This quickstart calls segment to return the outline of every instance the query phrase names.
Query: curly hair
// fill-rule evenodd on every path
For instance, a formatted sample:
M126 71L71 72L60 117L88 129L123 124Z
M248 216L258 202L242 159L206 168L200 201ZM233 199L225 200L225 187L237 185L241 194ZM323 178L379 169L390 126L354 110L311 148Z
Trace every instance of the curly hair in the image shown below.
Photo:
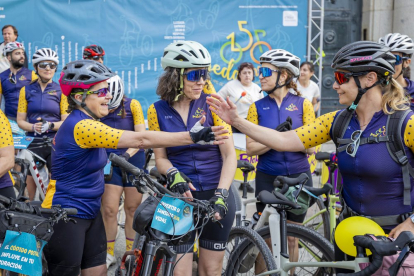
M287 80L291 80L290 81L286 86L286 87L289 91L290 88L294 90L297 96L301 97L302 96L300 92L298 91L296 82L293 80L294 76L290 71L285 68L280 68L278 69L282 72L280 73L286 73L288 77L287 76Z
M165 100L166 101L171 105L173 104L175 98L180 91L180 73L181 69L177 68L167 67L164 72L160 77L158 83L157 89L156 90L156 94L159 95L161 100ZM208 89L208 82L207 81L205 85ZM182 100L181 96L178 101ZM209 77L206 78L209 79Z

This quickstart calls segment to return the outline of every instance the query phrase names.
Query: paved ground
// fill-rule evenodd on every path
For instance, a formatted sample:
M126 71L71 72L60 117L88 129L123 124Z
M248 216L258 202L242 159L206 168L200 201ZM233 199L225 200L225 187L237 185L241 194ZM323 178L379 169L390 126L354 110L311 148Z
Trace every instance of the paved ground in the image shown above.
M115 255L116 257L121 258L125 250L125 234L123 230L121 229L118 234L115 245ZM330 142L323 145L322 146L322 151L333 151L335 148L333 143ZM255 206L256 205L252 204L247 206L247 213L248 217L251 217L255 211ZM319 176L315 175L313 175L313 183L315 187L319 186L321 181ZM116 265L112 265L108 271L107 275L110 276L116 275L115 274ZM308 216L311 216L315 211L314 207L308 210ZM254 194L248 194L249 198L254 196ZM193 268L195 272L196 270L196 266L195 262ZM319 169L320 171L320 164L318 164L317 169L318 170ZM150 162L150 167L154 166L154 164ZM239 185L239 183L235 183L233 184ZM197 275L194 272L193 275ZM123 217L124 219L124 215L122 212Z

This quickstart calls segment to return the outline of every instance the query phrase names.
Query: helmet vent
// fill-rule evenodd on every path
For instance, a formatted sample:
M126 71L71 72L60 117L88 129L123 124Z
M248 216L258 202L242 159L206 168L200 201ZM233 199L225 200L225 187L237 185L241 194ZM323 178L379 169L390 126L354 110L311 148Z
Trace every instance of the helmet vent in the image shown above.
M199 50L203 57L204 58L206 58L205 55L201 49Z
M180 44L176 44L177 47L180 46L184 45L182 43Z
M67 80L72 80L75 76L75 74L67 74L65 78ZM66 70L65 68L64 70Z
M168 51L164 51L163 57L167 55L166 54L168 53Z
M187 58L182 55L179 55L175 58L173 59L176 60L189 61Z
M190 50L189 52L192 54L197 58L199 57L195 54L195 52L191 50Z
M76 63L74 67L77 69L84 67L83 66L83 64L82 63L78 63L77 65Z
M80 75L77 81L85 81L90 79L90 76L86 75Z
M183 49L179 50L189 56L191 56L191 54L185 50Z

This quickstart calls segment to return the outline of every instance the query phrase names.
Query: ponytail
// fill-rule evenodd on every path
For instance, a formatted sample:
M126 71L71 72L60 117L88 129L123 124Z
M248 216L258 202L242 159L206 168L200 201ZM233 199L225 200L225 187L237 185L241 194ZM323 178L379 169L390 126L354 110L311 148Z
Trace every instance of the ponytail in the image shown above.
M385 114L391 114L398 110L405 110L409 109L410 103L410 97L405 91L401 85L397 83L398 82L391 77L389 83L385 85L383 85L382 108ZM393 109L390 112L389 108Z

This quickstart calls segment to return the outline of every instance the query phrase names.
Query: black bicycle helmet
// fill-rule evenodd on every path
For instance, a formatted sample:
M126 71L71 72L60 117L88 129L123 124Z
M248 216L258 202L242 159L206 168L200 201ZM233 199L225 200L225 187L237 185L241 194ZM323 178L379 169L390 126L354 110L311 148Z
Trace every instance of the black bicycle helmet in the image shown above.
M103 56L105 55L105 51L104 50L101 46L95 45L90 45L85 47L83 53L83 57L84 59L91 58L95 56Z
M391 52L390 48L375 42L367 41L359 41L347 45L341 48L334 57L331 67L334 69L340 69L355 73L364 72L369 72L373 71L377 73L381 76L387 77L395 73L394 67L396 60L395 56Z

